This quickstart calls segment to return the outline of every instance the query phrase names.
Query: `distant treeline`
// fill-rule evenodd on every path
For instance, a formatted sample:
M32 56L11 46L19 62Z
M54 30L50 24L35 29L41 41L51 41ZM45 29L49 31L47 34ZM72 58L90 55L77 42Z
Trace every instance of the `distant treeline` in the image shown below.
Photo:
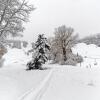
M94 44L100 47L100 33L93 35L85 37L86 38L80 39L76 42L78 43L86 43L87 45L92 44Z

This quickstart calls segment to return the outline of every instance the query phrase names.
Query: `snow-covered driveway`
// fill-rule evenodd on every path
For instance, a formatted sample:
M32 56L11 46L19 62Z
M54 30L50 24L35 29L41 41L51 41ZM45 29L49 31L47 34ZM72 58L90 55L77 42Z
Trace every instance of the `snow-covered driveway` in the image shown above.
M100 68L91 68L93 69L87 68L74 67L68 66L63 66L59 67L56 67L54 71L53 72L52 78L49 86L47 90L44 94L40 100L100 100Z

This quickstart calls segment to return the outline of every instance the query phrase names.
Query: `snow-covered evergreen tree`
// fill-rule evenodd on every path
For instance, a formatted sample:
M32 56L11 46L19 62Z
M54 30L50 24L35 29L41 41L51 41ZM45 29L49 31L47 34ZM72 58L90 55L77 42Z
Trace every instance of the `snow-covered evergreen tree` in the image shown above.
M50 49L50 47L47 42L47 38L45 38L43 34L41 35L39 35L37 40L35 44L35 49L33 51L33 55L32 60L28 63L27 64L28 70L37 69L44 69L41 67L42 65L43 64L48 60L47 54L47 51L51 50Z

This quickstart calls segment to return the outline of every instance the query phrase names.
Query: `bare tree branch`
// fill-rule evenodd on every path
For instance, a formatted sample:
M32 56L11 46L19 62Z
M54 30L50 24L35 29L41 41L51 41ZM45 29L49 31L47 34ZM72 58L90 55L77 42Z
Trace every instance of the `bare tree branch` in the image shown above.
M22 31L23 31L24 28L22 23L25 22L27 22L29 17L30 12L34 10L34 7L33 6L28 4L29 3L25 1L27 0L3 0L5 1L1 0L0 1L0 37L4 36L2 35L5 34L6 34L7 36L8 32L12 34L12 33L15 34L13 33L17 34ZM19 26L21 27L18 27Z

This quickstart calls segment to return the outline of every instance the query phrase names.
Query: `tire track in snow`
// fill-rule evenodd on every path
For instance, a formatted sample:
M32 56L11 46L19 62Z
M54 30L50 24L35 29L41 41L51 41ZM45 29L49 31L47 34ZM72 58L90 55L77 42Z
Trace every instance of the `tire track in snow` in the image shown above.
M40 84L36 89L33 89L33 88L28 91L18 98L18 100L40 100L42 96L48 87L49 84L52 77L52 75L54 68L52 69L51 70L47 76Z

